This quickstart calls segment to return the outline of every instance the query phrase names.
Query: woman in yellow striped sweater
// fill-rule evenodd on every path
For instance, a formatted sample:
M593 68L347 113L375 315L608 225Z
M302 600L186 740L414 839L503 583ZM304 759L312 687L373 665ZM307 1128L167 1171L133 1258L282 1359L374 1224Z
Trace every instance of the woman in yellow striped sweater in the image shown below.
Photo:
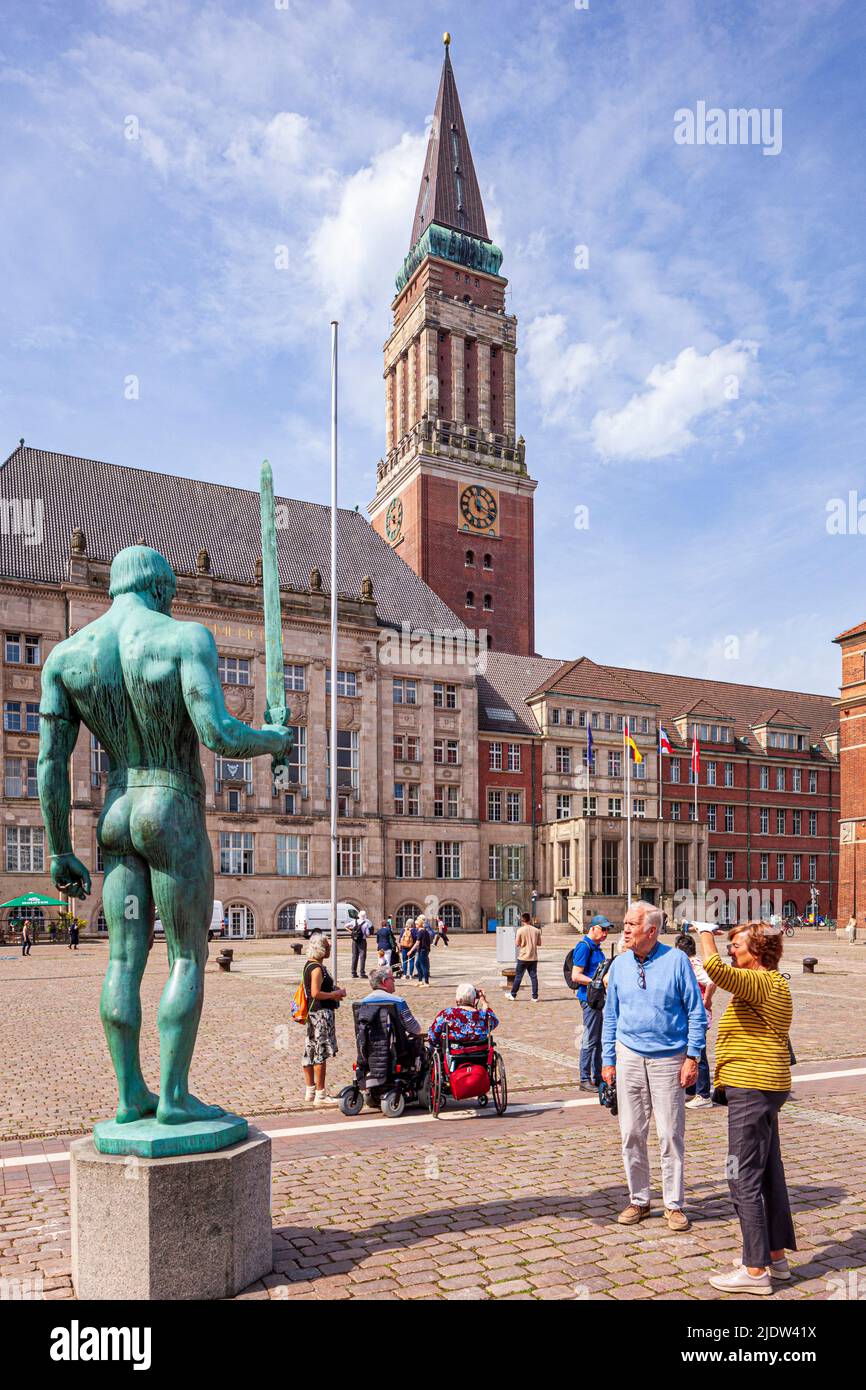
M715 1083L726 1092L728 1107L728 1150L729 1186L743 1234L742 1263L731 1272L710 1277L710 1284L723 1291L771 1294L774 1279L791 1279L785 1251L797 1248L780 1148L778 1115L791 1090L789 1029L793 1015L789 986L777 968L782 954L782 932L764 921L741 924L729 933L734 966L720 959L712 931L701 931L700 938L706 972L718 987L733 996L720 1022L716 1044Z

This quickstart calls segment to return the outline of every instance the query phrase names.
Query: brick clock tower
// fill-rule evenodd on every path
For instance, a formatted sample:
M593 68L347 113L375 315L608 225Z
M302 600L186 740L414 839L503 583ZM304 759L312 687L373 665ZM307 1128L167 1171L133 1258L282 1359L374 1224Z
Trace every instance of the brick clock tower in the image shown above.
M534 654L533 481L526 472L524 439L516 436L515 393L516 318L505 311L506 281L499 273L503 253L490 240L449 54L449 35L409 249L396 281L392 332L383 350L386 393L386 456L378 464L376 495L369 509L372 526L469 627L486 631L492 649Z

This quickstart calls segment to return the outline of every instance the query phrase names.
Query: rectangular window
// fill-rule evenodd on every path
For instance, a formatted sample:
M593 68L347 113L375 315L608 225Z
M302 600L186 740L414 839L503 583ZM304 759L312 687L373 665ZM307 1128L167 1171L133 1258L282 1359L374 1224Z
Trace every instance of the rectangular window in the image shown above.
M809 793L814 795L817 791L817 771L813 770L809 770Z
M769 879L769 853L761 853L759 857L759 876L761 881L765 881Z
M5 638L5 662L11 664L21 664L21 633L6 633Z
M357 697L357 672L350 670L337 669L337 697ZM329 665L326 669L326 696L331 694L331 670Z
M225 684L246 686L250 685L250 663L248 659L243 659L231 656L222 656L218 657L218 673L221 683Z
M282 876L297 877L309 875L309 837L304 835L277 835L277 873Z
M238 813L242 811L241 794L239 790L235 789L230 789L227 793L226 804L226 808L229 813Z
M497 822L502 820L502 793L497 790L488 790L488 796L487 817L489 821L495 821Z
M681 802L671 802L671 820L677 822L681 819Z
M442 879L459 879L461 875L461 842L436 842L436 877Z
M594 795L583 797L583 815L586 817L595 817L597 814L597 797ZM570 814L571 797L568 798L569 808L569 816Z
M459 814L458 791L456 786L450 786L437 785L434 790L434 816L442 818L457 818Z
M727 787L734 787L734 764L727 761L724 765L724 785Z
M792 834L799 837L802 833L802 812L798 810L792 811Z
M220 755L215 755L215 791L217 795L222 789L224 783L243 783L247 792L252 794L253 788L253 767L252 760L234 759L225 758Z
M7 633L5 639L5 659L8 664L24 664L34 666L40 664L40 639L38 635L24 635L23 640L21 633Z
M354 836L340 837L338 841L337 867L338 877L357 877L362 875L362 838Z
M677 757L670 758L670 783L680 783L681 779L681 759Z
M337 780L338 792L348 793L359 790L359 730L338 730L337 741ZM330 796L330 728L326 736L326 767L328 794Z
M694 801L688 801L688 820L691 822L695 822L697 818L697 810Z
M91 734L90 741L91 786L98 787L103 777L107 777L109 770L108 754L99 742L95 735Z
M556 819L561 820L570 818L572 813L572 797L568 794L557 794L556 801Z
M34 798L38 795L37 782L37 758L7 758L5 766L5 795L10 798L27 797Z
M638 846L638 870L640 879L654 878L655 854L655 845L653 841L640 840Z
M725 832L732 833L735 825L734 810L734 806L725 806Z
M39 707L38 703L27 702L26 707L26 733L39 733L40 729Z
M690 883L689 866L689 844L685 842L675 842L674 849L674 882L675 890L687 889Z
M491 845L489 849L488 862L488 875L491 880L504 878L514 882L523 878L523 866L524 846L515 846Z
M459 744L457 740L434 739L434 764L459 766Z
M231 875L252 875L254 871L254 838L251 832L220 832L219 837L220 861L220 873Z
M556 763L556 772L562 774L570 774L571 770L571 749L567 746L557 746L555 751Z
M776 815L776 833L783 836L786 832L786 814L784 810L777 810Z
M413 679L395 678L393 682L393 704L398 705L417 705L417 681Z
M714 803L707 806L708 828L711 831L716 831L717 827L717 807Z
M622 814L622 797L610 797L608 800L608 817L620 817Z
M288 785L305 789L307 784L307 726L290 726L294 737L292 749L286 761ZM252 772L250 764L249 790L252 791Z
M508 771L513 772L521 772L521 745L517 744L508 744Z
M817 856L813 855L810 855L808 864L809 872L809 881L814 883L817 879Z
M760 766L760 790L769 790L770 768L767 766Z
M622 755L620 751L613 751L609 750L607 759L608 765L608 776L618 778L622 776Z
M37 827L20 826L6 828L6 872L17 872L40 873L44 872L44 829Z
M708 880L715 880L717 877L717 851L708 851Z
M775 769L775 787L777 791L785 791L785 770L782 766Z
M571 870L571 844L567 841L559 842L559 879L570 878Z
M522 797L520 792L508 791L506 799L506 818L509 823L519 823L522 819L521 809Z
M709 786L716 786L716 765L715 761L708 761L706 765L706 784Z
M647 761L645 757L642 762L634 764L632 770L632 776L637 780L647 780Z
M734 852L726 852L724 862L725 876L725 880L730 881L734 879Z
M40 637L31 635L25 635L24 646L24 656L25 664L30 665L39 665L41 660L40 649Z
M801 880L802 864L802 857L798 854L794 854L792 860L792 877L793 881L798 882Z
M304 665L296 664L284 664L284 673L285 687L287 691L303 692L306 688L305 673L306 669Z
M565 711L565 722L567 727L574 727L574 710L570 708Z
M395 878L422 878L422 842L415 840L398 840L395 845Z
M453 710L457 708L457 685L434 681L433 690L433 702L434 708L443 708Z
M618 840L602 839L601 869L602 895L616 895L619 890L619 844Z
M817 812L811 810L809 813L808 832L810 837L815 837L818 833L818 821Z
M489 745L489 766L490 770L502 770L503 765L502 756L503 745L499 742L491 742Z
M762 834L769 834L769 810L766 808L761 808L759 814L759 832Z
M785 854L776 854L776 877L778 881L784 881L785 877Z
M550 723L553 725L560 725L560 711L557 707L550 710Z
M802 769L798 768L792 769L792 790L798 793L802 791Z
M633 799L633 815L638 819L646 817L646 800L641 798L637 799Z
M4 730L8 732L22 732L22 719L21 702L17 701L6 701L4 704Z

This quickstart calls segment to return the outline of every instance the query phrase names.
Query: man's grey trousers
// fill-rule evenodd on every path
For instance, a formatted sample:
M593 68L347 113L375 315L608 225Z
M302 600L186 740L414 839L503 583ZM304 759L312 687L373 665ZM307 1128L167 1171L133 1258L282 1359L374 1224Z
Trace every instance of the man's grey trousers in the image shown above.
M616 1085L623 1158L631 1202L640 1206L648 1206L650 1199L650 1171L647 1142L650 1120L654 1116L661 1153L662 1186L665 1209L682 1208L684 1203L685 1091L678 1080L685 1053L672 1057L643 1057L616 1041Z

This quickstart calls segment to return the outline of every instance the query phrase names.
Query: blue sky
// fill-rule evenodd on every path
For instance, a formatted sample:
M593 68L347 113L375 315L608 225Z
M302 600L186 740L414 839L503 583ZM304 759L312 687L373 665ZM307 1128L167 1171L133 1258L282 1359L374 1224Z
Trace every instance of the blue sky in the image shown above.
M830 693L839 683L834 634L866 616L866 534L828 535L827 503L854 490L864 499L864 104L862 74L866 7L838 0L734 5L556 0L476 0L471 4L378 0L85 0L5 6L0 72L3 124L0 339L0 452L17 443L251 486L262 456L271 457L278 491L325 502L328 490L328 321L342 320L342 503L367 506L385 433L381 364L394 278L407 246L442 55L441 31L451 29L453 61L492 236L503 247L511 310L519 316L518 417L536 490L537 640L541 653ZM757 145L685 146L674 143L674 112L702 101L716 107L782 108L782 153L767 157ZM574 527L577 506L589 508L588 529ZM125 398L128 377L138 377L138 400ZM575 247L588 247L588 268L577 267Z

